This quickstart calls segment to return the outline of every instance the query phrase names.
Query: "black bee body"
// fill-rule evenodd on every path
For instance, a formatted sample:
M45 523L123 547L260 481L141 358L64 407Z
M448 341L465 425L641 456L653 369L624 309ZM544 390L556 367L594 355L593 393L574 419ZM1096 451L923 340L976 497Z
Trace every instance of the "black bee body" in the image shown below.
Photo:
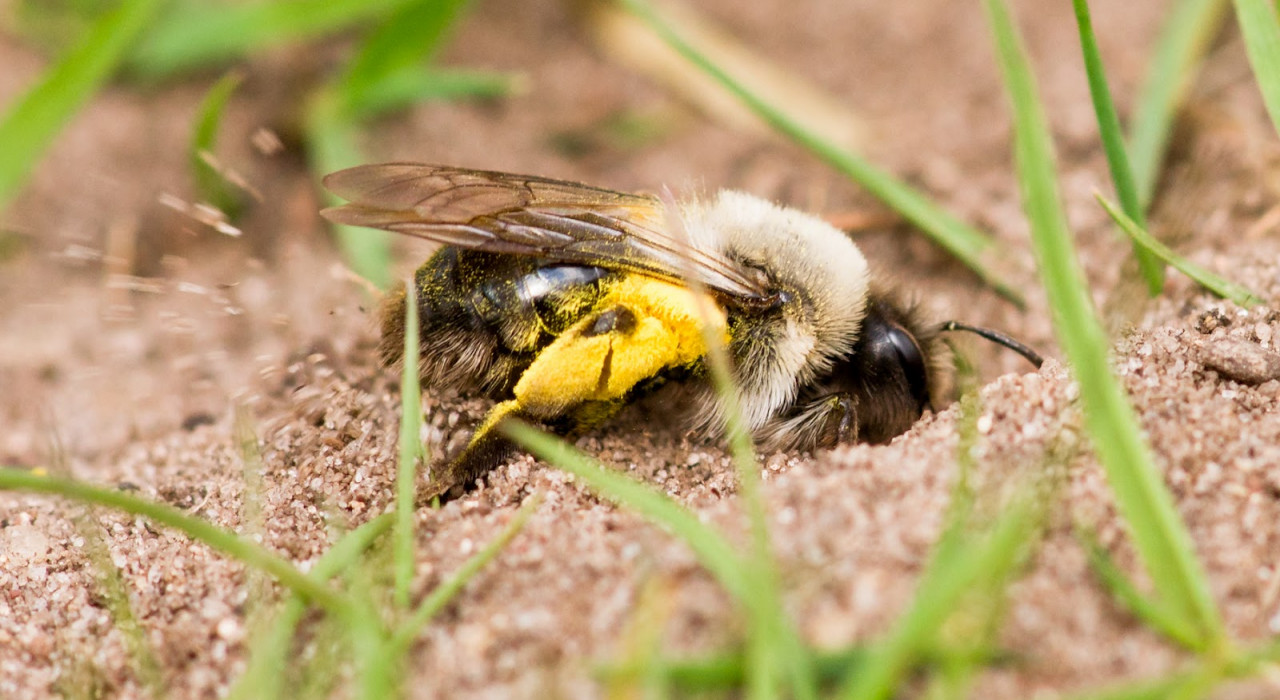
M533 258L443 247L416 271L414 282L420 321L421 357L420 372L424 385L477 390L492 398L504 398L540 350L594 307L604 281L618 273L601 267L558 264ZM380 352L387 363L397 361L403 353L405 289L395 292L383 312Z
M328 176L325 185L351 203L324 212L339 223L389 230L444 244L416 273L412 291L400 290L384 309L382 355L391 364L403 353L405 304L412 298L420 313L420 366L423 385L480 391L498 401L463 451L433 475L427 498L471 484L509 453L500 425L514 416L567 432L591 427L613 414L618 407L666 381L703 378L709 337L727 345L745 428L770 449L809 449L853 441L884 442L907 430L942 392L940 326L926 321L874 284L863 254L845 234L819 218L734 191L678 202L534 176L407 163L357 167ZM723 425L723 408L706 381L696 381L687 409L695 427L714 430ZM946 328L975 330L949 321Z

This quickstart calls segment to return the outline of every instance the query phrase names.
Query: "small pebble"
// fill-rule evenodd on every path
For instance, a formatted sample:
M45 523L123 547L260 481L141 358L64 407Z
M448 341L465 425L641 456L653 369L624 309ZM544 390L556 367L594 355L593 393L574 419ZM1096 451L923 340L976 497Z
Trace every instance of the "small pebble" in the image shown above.
M1202 344L1199 350L1199 359L1205 366L1218 372L1225 377L1247 384L1254 385L1280 378L1280 354L1266 349L1255 343L1235 338L1223 338Z
M1260 345L1267 348L1271 343L1273 335L1271 327L1264 323L1257 323L1254 329L1254 333Z

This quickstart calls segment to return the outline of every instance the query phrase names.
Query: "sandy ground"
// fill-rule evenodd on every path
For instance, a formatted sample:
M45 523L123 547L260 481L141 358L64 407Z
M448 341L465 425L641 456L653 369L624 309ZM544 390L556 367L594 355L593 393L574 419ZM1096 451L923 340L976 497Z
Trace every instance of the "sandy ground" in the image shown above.
M391 499L398 407L397 377L375 363L374 305L341 266L315 213L320 206L291 123L290 85L322 67L314 54L280 52L255 60L223 131L224 159L249 177L267 199L247 213L240 239L223 236L156 203L161 192L190 197L184 144L204 80L148 92L118 86L96 99L60 139L4 222L20 249L0 261L0 464L49 465L55 433L75 477L125 488L232 528L243 527L244 470L232 433L235 408L246 407L262 440L264 544L304 566L327 549L334 525L356 525L385 510ZM1218 302L1175 275L1160 299L1142 304L1121 242L1090 196L1107 184L1067 3L1017 4L1054 124L1071 222L1097 299L1121 329L1115 363L1133 398L1233 635L1256 641L1280 632L1280 380L1242 384L1205 365L1208 355L1231 355L1234 340L1274 353L1280 314ZM680 543L525 456L498 470L484 488L439 510L420 509L416 592L426 592L499 531L530 493L546 497L524 532L428 631L413 653L410 687L415 697L596 696L590 663L617 656L643 590L666 589L665 647L674 654L725 650L741 633L729 600ZM835 94L867 122L870 155L996 236L1019 266L1030 309L1019 313L917 234L901 227L855 234L880 275L901 279L933 313L1005 330L1056 356L1042 294L1037 291L1010 163L1008 119L980 9L935 2L706 3L706 12L758 51ZM448 64L525 71L533 90L498 102L427 105L368 130L370 160L423 160L579 179L619 189L654 189L664 183L737 188L833 216L873 206L870 199L791 146L720 126L600 57L560 5L496 0L479 4L444 58ZM1016 356L964 340L983 381L975 480L993 486L1056 464L1063 474L1042 546L1014 583L999 642L1021 653L1017 663L982 674L974 698L1035 697L1169 672L1187 658L1112 603L1090 572L1071 525L1090 524L1128 570L1137 569L1101 472L1084 441L1076 389L1056 360L1032 374ZM836 648L875 637L905 605L941 524L956 461L958 409L952 406L887 446L764 457L765 493L789 611L812 644ZM91 686L111 698L144 692L96 581L74 505L41 497L0 494L0 697L34 698ZM1195 92L1156 213L1156 225L1184 254L1280 303L1280 241L1273 216L1276 140L1250 79L1239 38L1228 31ZM180 536L116 513L94 514L172 697L212 697L224 692L245 665L247 592L244 568ZM732 471L720 444L691 439L660 402L632 408L578 445L609 464L651 482L729 532L742 531ZM1164 6L1098 2L1095 21L1122 110L1127 111ZM460 440L488 406L482 401L426 391L430 438ZM19 41L0 41L0 105L35 79L44 61ZM659 119L664 129L641 146L608 137L609 120L636 115ZM1221 698L1280 696L1274 679L1223 688ZM285 149L270 156L250 145L259 128L281 134ZM404 273L425 253L404 245Z

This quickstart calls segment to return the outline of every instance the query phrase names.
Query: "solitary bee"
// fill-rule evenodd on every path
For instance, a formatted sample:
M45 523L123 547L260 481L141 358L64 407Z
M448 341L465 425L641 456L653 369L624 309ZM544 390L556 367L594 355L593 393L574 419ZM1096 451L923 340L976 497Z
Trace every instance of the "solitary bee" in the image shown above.
M819 218L733 190L680 202L533 176L409 163L358 166L326 176L324 186L350 203L322 212L333 222L388 230L444 244L417 270L412 291L401 288L388 299L382 320L381 356L390 365L401 359L405 303L417 303L421 322L421 381L432 386L478 391L498 400L464 450L435 475L424 497L444 496L486 474L513 449L497 428L508 417L530 419L561 433L576 434L601 424L628 402L671 380L693 382L690 414L699 429L717 427L722 411L708 380L706 328L728 348L746 427L768 449L809 449L856 441L884 443L908 429L938 399L943 380L941 331L969 329L1008 345L1039 364L1034 352L996 333L955 323L930 323L875 282L859 249L845 234Z

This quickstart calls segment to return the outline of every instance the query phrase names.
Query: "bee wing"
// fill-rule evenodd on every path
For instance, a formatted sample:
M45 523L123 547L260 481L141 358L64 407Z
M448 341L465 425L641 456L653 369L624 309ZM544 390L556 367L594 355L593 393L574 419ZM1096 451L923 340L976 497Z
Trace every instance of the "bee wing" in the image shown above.
M532 176L412 163L391 163L360 166L327 175L323 181L327 189L351 203L322 211L323 216L336 223L382 229L463 248L498 253L532 256L570 263L633 271L675 280L691 275L710 288L739 297L758 298L767 294L757 275L717 252L694 248L688 242L674 238L666 227L662 202L654 197L623 193L582 184Z

